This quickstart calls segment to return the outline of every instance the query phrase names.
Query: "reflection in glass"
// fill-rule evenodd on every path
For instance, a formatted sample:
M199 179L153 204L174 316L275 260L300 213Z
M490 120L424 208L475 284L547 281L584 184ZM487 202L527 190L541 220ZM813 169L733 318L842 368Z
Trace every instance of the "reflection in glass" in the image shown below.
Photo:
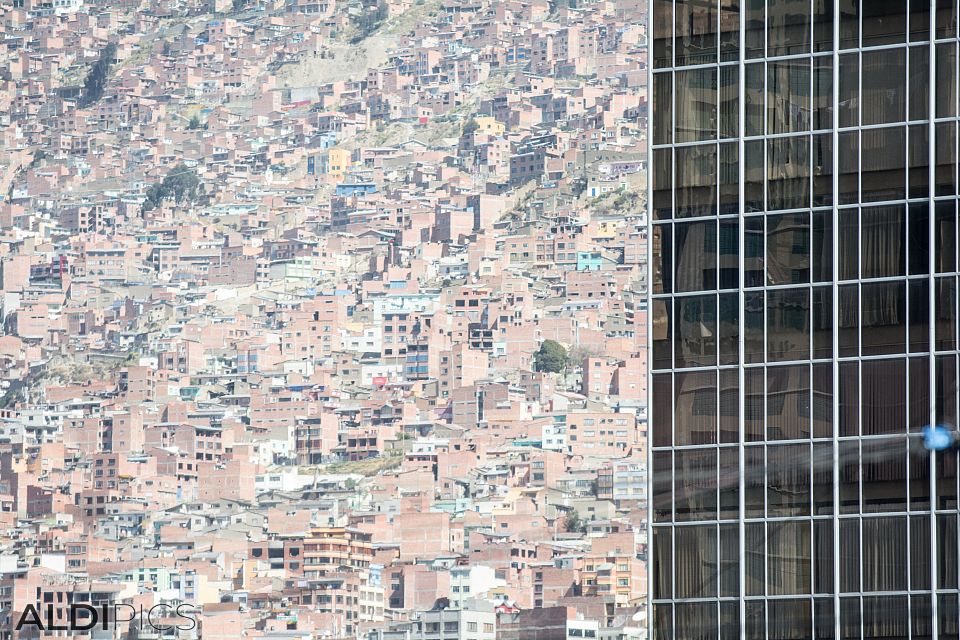
M716 288L717 262L717 223L713 220L675 224L676 246L676 267L675 290L679 292L708 290Z
M768 200L767 205L769 210L804 208L809 206L810 184L810 137L806 135L786 138L768 139L767 173L768 181Z
M804 283L809 281L810 253L810 232L809 213L794 213L767 217L767 283L771 285Z
M654 75L653 82L653 145L673 143L672 130L672 101L673 97L672 82L672 75L668 73L659 73Z
M652 171L651 169L653 214L655 220L669 220L672 216L672 148L654 149L652 153Z
M906 127L901 127L876 129L865 129L861 132L862 154L862 163L861 186L863 202L872 202L904 199L906 195L905 152L906 148Z
M859 299L857 284L839 286L838 291L838 307L837 322L839 357L845 357L857 356L859 352Z
M675 422L676 428L675 445L679 446L688 445L715 444L717 437L717 384L715 371L675 373L676 381Z
M783 361L805 359L809 358L810 326L810 293L808 288L800 289L772 290L767 292L767 323L768 361Z
M810 130L810 113L811 107L810 86L810 58L799 60L773 61L768 63L767 68L768 75L766 104L767 112L767 134L794 133Z
M909 148L908 153L909 189L908 194L910 198L924 198L929 196L930 191L929 168L929 130L927 125L915 125L909 127Z
M676 138L678 142L692 142L715 139L717 135L717 71L715 67L677 70L675 77Z
M810 372L809 365L795 365L791 366L767 367L767 397L766 401L767 425L767 440L792 440L810 438Z
M906 120L906 95L905 91L906 69L906 50L901 48L867 51L862 54L862 111L863 125L894 123ZM878 2L866 4L882 4Z
M862 365L862 426L864 435L875 435L895 433L903 433L906 416L906 362L902 359L885 359L883 360L865 360Z
M677 598L691 598L716 597L718 592L717 533L717 525L696 525L675 527L675 554L674 561Z
M909 48L909 119L913 121L929 119L929 97L930 91L929 68L929 48L925 46L917 46Z
M704 296L681 297L675 298L676 322L676 342L675 367L679 368L716 365L717 355L717 335L716 294Z
M676 66L704 64L716 62L718 42L717 25L717 14L718 4L716 0L685 0L676 4Z
M772 445L767 447L767 517L807 516L810 514L810 490L811 480L810 457L810 444ZM796 580L802 580L804 588L781 586L786 590L774 593L786 594L799 593L809 593L809 564L803 576L798 575ZM809 531L804 521L803 532L806 553L800 554L806 557L809 563ZM784 548L776 549L771 539L771 555L777 555L777 551L788 552Z
M862 355L879 355L905 352L906 308L906 292L905 281L889 282L862 283L861 288L861 312L860 321L861 325Z
M715 520L717 516L717 475L718 469L717 452L715 448L679 449L674 453L675 465L675 517L677 521L692 521Z
M676 218L686 217L709 216L716 214L717 200L717 144L680 147L675 147L676 171L676 190L675 194Z

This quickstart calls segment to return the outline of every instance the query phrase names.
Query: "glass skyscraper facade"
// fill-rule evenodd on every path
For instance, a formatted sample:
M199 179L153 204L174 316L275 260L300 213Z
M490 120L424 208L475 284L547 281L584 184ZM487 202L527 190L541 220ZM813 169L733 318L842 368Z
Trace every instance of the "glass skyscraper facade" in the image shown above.
M650 625L654 638L870 638L957 639L958 633L958 485L957 452L932 454L923 449L918 433L928 423L957 423L958 387L957 258L958 0L650 0L650 252Z

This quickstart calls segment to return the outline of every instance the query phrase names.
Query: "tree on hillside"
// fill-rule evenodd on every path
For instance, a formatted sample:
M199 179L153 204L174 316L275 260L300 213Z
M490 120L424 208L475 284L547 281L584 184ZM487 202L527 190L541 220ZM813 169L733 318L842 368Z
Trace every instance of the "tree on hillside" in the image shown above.
M196 170L181 163L168 173L166 177L159 183L153 185L146 191L146 199L143 205L143 211L149 211L160 205L165 201L172 199L178 204L195 200L200 184L200 180Z
M566 532L575 533L584 533L586 530L586 523L582 521L576 508L568 513L564 521L564 528Z
M81 108L85 108L94 104L102 97L108 78L108 73L113 60L116 54L116 45L111 43L105 47L101 51L97 61L92 67L85 80L78 103Z
M567 350L559 342L547 339L542 343L534 358L534 366L537 371L544 372L559 373L565 368L568 359Z
M190 119L187 128L189 130L196 130L201 128L201 123L199 118L195 113Z

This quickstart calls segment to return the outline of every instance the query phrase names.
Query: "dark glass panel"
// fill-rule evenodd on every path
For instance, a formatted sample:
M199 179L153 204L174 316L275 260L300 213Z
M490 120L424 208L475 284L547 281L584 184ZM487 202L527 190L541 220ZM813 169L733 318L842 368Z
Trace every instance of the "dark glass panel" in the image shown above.
M908 244L910 268L908 272L912 275L929 273L929 204L925 203L910 204L908 209L909 221L909 240Z
M740 258L739 243L739 220L721 220L719 224L719 289L735 289L739 287L739 262Z
M909 127L908 172L909 189L908 194L910 198L925 198L929 196L930 192L929 165L929 129L927 125L915 125Z
M935 456L936 480L936 508L942 510L949 509L956 510L958 505L957 496L957 451L938 452ZM937 400L937 415L941 414L939 398ZM949 359L953 365L954 357Z
M859 10L860 0L839 0L839 17L840 21L839 36L839 45L841 49L855 48L859 46Z
M715 67L678 70L675 74L675 99L676 121L675 125L677 142L692 142L716 139L717 133L717 102L718 98L717 71Z
M751 217L744 220L744 287L750 287L762 286L764 281L764 217Z
M765 396L764 368L751 368L744 371L744 435L745 441L760 441L764 439Z
M912 353L929 351L930 342L929 335L929 314L930 310L929 289L929 283L927 279L909 281L909 310L908 314L909 324L909 348Z
M789 440L810 438L810 398L809 365L796 365L792 366L767 367L767 440Z
M909 48L909 120L929 120L929 96L930 92L929 63L929 46L918 46Z
M832 640L836 637L835 632L835 624L836 618L834 612L834 603L833 599L824 598L814 599L814 628L816 640Z
M652 13L653 19L653 55L655 68L664 68L672 66L673 60L673 0L654 0Z
M746 446L744 450L744 513L746 518L760 518L764 516L765 472L764 446Z
M813 46L814 52L832 51L834 47L833 44L833 0L813 0L813 18L814 22L813 39Z
M840 599L840 610L839 614L840 622L840 640L861 640L861 622L860 601L860 597L849 597Z
M936 250L935 261L935 269L937 273L950 272L956 271L956 208L954 200L936 201L934 211L935 215L934 238Z
M902 0L870 0L862 4L862 47L902 43L906 41L907 18L906 13L906 3Z
M909 391L909 432L918 433L931 422L930 371L930 360L926 357L912 357L908 362L910 386Z
M932 610L931 597L928 593L924 595L910 595L910 601L911 613L910 617L911 621L911 640L933 640L932 615Z
M952 38L956 36L957 28L957 5L956 0L936 0L935 31L936 38Z
M672 424L672 378L670 373L652 374L652 400L653 404L652 427L653 447L659 447L671 446L673 429Z
M862 75L861 80L863 125L882 124L900 122L906 120L906 96L905 92L906 74L906 48L868 51L862 53ZM873 5L877 0L872 0L868 5Z
M810 293L808 288L800 289L772 290L767 292L767 323L768 361L784 361L810 359Z
M717 450L713 448L698 448L696 449L677 449L674 454L675 468L674 472L675 492L675 518L677 522L688 521L717 520L717 479L718 467Z
M850 53L839 56L839 86L838 101L839 117L838 122L840 127L856 126L859 122L859 109L860 103L858 99L860 90L859 81L860 77L859 68L859 53Z
M837 204L841 205L848 204L855 204L859 202L859 131L850 131L838 133L838 173Z
M833 226L832 211L821 211L812 213L812 281L817 282L830 282L833 278Z
M888 640L892 638L907 638L909 633L909 611L907 594L896 596L876 596L863 598L863 640ZM865 559L865 574L867 569Z
M849 357L858 355L859 328L859 310L857 285L845 285L838 288L839 299L838 304L837 326L839 357Z
M956 349L957 319L956 315L957 305L956 280L953 276L935 279L935 349L939 351Z
M958 544L957 513L937 514L937 561L938 589L957 589L958 585Z
M735 447L720 448L719 471L719 519L737 519L739 515L739 450ZM721 547L725 544L729 544L729 540L724 540L723 529L721 527ZM725 580L729 582L729 577Z
M765 540L764 523L745 523L745 590L747 596L764 595L765 585Z
M675 148L676 172L675 215L679 218L717 215L717 144L680 147Z
M668 522L672 520L673 495L672 462L672 452L668 450L663 451L654 450L651 455L653 468L652 478L653 510L654 522Z
M887 359L883 360L865 360L862 364L862 389L863 435L873 435L903 433L906 416L906 397L907 389L906 364L903 359Z
M810 279L810 218L807 212L767 216L767 259L766 263L767 273L767 283L771 285L807 283Z
M737 364L739 360L739 299L736 293L721 294L719 300L719 361L721 365L728 364Z
M795 640L803 638L809 638L812 628L811 603L810 599L777 599L768 601L768 640Z
M673 625L673 606L670 604L653 604L653 640L675 640L675 635Z
M876 129L864 129L861 134L862 140L862 155L861 196L863 202L872 202L892 200L901 200L906 198L906 127L901 127Z
M724 143L719 145L719 215L736 215L739 211L739 145L735 143Z
M810 84L811 62L809 58L798 60L772 61L767 63L767 92L766 101L768 134L792 133L810 130L810 113L811 107Z
M730 601L726 602L720 601L720 640L740 640L741 636L740 633L741 629L739 603Z
M716 371L712 371L682 372L675 373L676 396L675 403L675 445L680 446L685 445L716 444L717 418L717 388Z
M865 279L898 276L905 275L906 248L905 239L906 224L904 207L899 205L880 207L864 207L861 212L861 277Z
M863 513L904 512L907 508L907 491L906 438L900 438L863 440L861 447L862 509Z
M859 460L859 444L856 440L840 441L838 450L839 474L839 512L843 514L859 513L859 506L860 471ZM844 562L849 562L848 556L858 552L857 548L850 549L849 555L844 549L843 539L841 541L841 555L845 558Z
M672 74L668 73L655 73L653 81L653 145L673 143L672 130L672 101L673 97L672 82Z
M833 70L832 57L820 57L814 59L814 67L813 88L814 92L813 103L813 128L817 130L830 129L832 125L833 97Z
M720 525L720 597L737 597L739 593L739 528L737 524Z
M744 640L766 640L765 607L765 601L760 600L756 601L747 601L744 605L745 617Z
M762 140L744 142L744 212L759 212L764 211L764 145Z
M814 593L832 593L834 580L833 554L834 556L833 525L832 520L813 520L813 585Z
M859 519L839 519L840 593L860 592L860 542Z
M810 207L810 136L805 135L785 138L768 139L767 173L768 181L768 210L796 209Z
M653 214L655 220L669 220L672 216L672 148L654 149L652 153L652 184Z
M739 59L740 34L740 0L720 0L720 62L735 61Z
M956 194L956 176L957 172L956 151L956 125L954 121L936 123L935 128L935 168L934 175L936 196L947 196Z
M716 635L718 626L717 603L711 600L710 602L693 602L675 603L675 622L677 638L708 638Z
M833 323L834 319L833 294L832 289L828 287L814 287L813 292L812 318L813 328L813 359L831 358L833 351Z
M720 83L719 106L719 133L721 138L737 138L739 127L739 66L735 65L721 66L719 73Z
M906 352L906 289L904 281L894 282L868 282L861 285L861 327L862 355L881 355Z
M930 15L930 4L929 0L909 0L910 10L909 23L910 21L910 38L911 42L925 41L929 39L930 33L929 29Z
M718 40L717 27L717 18L718 4L717 0L686 0L676 4L676 40L676 66L695 65L713 63L717 61Z
M839 402L840 419L839 430L839 436L854 436L859 435L859 418L860 396L859 392L858 363L854 362L840 362L839 367L839 391L840 395Z
M807 442L802 444L776 445L768 445L767 511L768 517L810 516L810 489L811 483L810 446ZM809 565L805 572L806 589L802 591L792 590L777 592L781 594L800 593L809 593ZM809 560L809 533L807 521L804 521L805 557ZM776 549L771 539L771 558L785 549Z
M954 593L950 594L945 593L937 595L938 603L938 640L958 640L960 637L960 607L958 607L958 595Z
M714 366L717 362L717 303L716 294L704 296L680 297L675 299L675 369L704 366Z
M764 64L762 63L746 64L745 69L745 136L751 136L764 135Z
M765 345L764 332L764 297L762 292L753 292L744 294L744 364L763 362Z
M913 439L908 446L909 456L909 469L908 482L909 508L913 511L924 511L930 509L930 453L920 445L920 441Z
M718 589L718 562L717 525L679 526L675 528L675 554L674 561L676 598L696 598L717 597Z
M910 589L915 590L929 590L931 573L931 546L930 515L910 517L910 534L911 538L910 549Z
M672 558L673 554L672 547L672 533L671 528L658 526L653 528L652 578L654 599L665 599L672 598Z
M675 292L689 292L715 289L717 285L717 224L715 220L693 222L675 224L676 246L676 271L674 283Z
M671 319L671 299L653 299L652 304L652 333L653 369L672 369Z
M813 593L833 593L833 520L813 520ZM829 496L824 496L825 500L829 502Z
M956 355L937 356L935 360L935 418L937 422L952 425L957 425L957 392Z
M833 372L831 363L813 364L813 387L812 404L813 438L833 438Z
M668 224L653 225L653 269L652 273L653 285L653 293L658 294L672 292L672 244L671 235L672 227Z
M728 369L719 371L720 399L719 423L720 433L720 443L737 443L740 438L740 415L739 408L740 380L739 371L735 369Z
M829 515L834 512L833 503L833 444L829 442L813 442L812 469L813 497L813 515Z
M811 8L809 0L768 0L767 14L768 36L768 56L779 56L806 53L810 52L810 32Z
M747 59L764 57L765 37L765 0L744 0L744 48Z
M812 147L811 151L813 184L813 207L828 206L833 205L833 138L831 134L818 134L812 136Z

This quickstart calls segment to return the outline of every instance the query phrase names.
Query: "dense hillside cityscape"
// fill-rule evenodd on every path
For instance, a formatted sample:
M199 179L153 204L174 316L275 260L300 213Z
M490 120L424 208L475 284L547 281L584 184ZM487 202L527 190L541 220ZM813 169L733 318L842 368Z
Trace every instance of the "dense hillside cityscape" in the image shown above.
M670 329L647 315L647 2L636 0L4 0L0 2L0 610L0 639L64 637L98 640L566 640L647 638L647 337ZM716 399L694 398L704 412L716 411Z

